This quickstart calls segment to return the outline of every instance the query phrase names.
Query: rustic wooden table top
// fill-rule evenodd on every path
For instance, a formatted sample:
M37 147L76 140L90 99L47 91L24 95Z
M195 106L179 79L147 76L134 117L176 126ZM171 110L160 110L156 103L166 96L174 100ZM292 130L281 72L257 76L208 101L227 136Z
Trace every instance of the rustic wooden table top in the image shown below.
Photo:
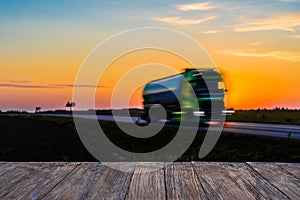
M30 163L0 162L0 198L3 199L300 199L300 163L296 164L289 163L222 163L200 162L191 162L164 164L166 167L161 169L149 172L144 172L148 169L143 166L146 163L131 163L132 167L131 172L123 172L112 168L102 163L63 163L59 162L41 163ZM150 163L150 167L156 165L161 163Z

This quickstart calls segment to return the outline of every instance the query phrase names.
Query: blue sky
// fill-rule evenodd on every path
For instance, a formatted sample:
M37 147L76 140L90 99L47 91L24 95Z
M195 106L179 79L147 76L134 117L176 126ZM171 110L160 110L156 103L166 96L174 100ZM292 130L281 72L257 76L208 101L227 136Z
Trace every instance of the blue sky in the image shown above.
M300 8L300 1L294 0L253 1L156 1L158 0L150 1L94 1L90 0L74 1L69 0L55 1L46 1L30 0L26 1L16 0L2 0L0 4L0 19L2 32L10 28L17 26L21 23L32 27L34 32L35 23L53 24L54 23L60 24L66 28L80 26L83 30L85 26L97 26L97 29L102 31L104 27L106 30L119 31L144 26L174 26L170 23L157 20L170 17L180 17L180 19L202 19L211 16L217 16L215 20L210 20L209 26L215 28L230 26L240 23L240 17L257 18L264 18L287 13L299 12ZM202 3L207 3L214 6L214 9L192 10L180 10L178 6L182 5ZM175 28L182 28L177 25L175 23ZM208 25L204 23L200 26Z

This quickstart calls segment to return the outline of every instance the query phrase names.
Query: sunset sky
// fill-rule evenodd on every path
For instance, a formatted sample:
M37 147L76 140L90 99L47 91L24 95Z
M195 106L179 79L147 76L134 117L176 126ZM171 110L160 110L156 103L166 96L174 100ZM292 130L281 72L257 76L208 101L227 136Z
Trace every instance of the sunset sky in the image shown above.
M205 48L223 75L225 83L228 90L226 102L227 108L244 109L268 108L279 107L300 108L300 0L248 1L149 1L119 1L105 0L101 1L83 0L40 1L36 0L21 1L13 0L0 0L0 110L16 109L33 111L36 106L41 106L43 110L64 108L66 102L72 100L72 92L76 75L82 63L92 49L98 44L111 36L130 29L144 27L159 27L172 29L183 33L194 39ZM126 71L126 66L135 66L147 63L156 62L172 66L177 69L183 68L189 64L167 53L143 51L134 53L116 61L113 73L121 69ZM96 108L110 108L109 101L114 84L119 79L115 77L110 79L103 79L99 84L96 95ZM131 101L131 107L141 107L140 87ZM77 108L84 108L81 104ZM122 107L121 99L119 107Z

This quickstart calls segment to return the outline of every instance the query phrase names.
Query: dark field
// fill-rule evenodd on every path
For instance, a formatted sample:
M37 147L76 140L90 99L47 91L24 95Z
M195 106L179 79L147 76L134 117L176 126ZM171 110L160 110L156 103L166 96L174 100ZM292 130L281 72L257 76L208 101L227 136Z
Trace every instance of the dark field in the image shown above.
M0 131L0 161L97 161L86 149L81 142L75 128L72 118L54 117L20 116L1 116L0 118L1 133ZM214 149L201 161L216 161L239 162L251 161L300 162L300 140L285 139L250 135L223 133ZM160 148L168 143L173 138L176 133L176 128L165 127L158 135L146 140L133 138L127 135L123 134L113 122L105 122L101 121L101 126L105 131L112 142L118 146L129 151L136 152L148 152ZM192 145L177 161L193 161L200 160L197 156L204 137L205 133L199 131Z
M238 110L231 116L227 117L227 120L231 121L240 122L247 122L270 123L289 124L300 125L300 111L298 110L260 110L258 113L257 110Z

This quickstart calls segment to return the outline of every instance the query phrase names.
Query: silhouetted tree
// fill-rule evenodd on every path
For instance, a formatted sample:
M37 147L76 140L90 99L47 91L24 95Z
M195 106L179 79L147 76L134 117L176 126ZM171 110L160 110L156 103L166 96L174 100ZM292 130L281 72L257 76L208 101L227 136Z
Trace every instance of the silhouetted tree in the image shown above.
M41 107L36 107L35 109L35 113L36 113L41 110Z
M66 102L68 103L64 106L69 107L70 111L70 115L72 112L72 107L75 107L76 106L75 102Z

